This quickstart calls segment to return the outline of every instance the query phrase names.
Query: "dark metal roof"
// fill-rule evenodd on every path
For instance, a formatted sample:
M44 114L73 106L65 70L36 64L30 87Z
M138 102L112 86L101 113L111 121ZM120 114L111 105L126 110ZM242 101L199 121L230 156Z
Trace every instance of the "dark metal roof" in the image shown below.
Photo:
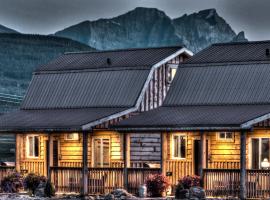
M90 52L72 53L68 53L63 55L47 64L42 66L37 69L37 71L44 71L67 70L92 69L99 68L129 67L146 67L151 68L155 64L182 49L182 46L177 46L173 47L160 47L156 48L134 49L129 49L119 50ZM108 65L108 59L110 60Z
M122 121L115 127L124 129L131 128L137 129L142 128L156 129L177 128L186 128L191 129L211 127L232 128L240 128L240 125L250 120L252 120L265 114L270 113L270 105L231 105L227 106L189 106L167 107L161 107L151 111L142 113L138 115Z
M236 62L259 61L270 61L270 57L266 55L266 49L270 49L270 41L258 41L256 42L245 42L225 43L215 44L200 52L186 62L187 63L215 63L220 62L218 63L231 62Z
M82 126L86 124L122 111L126 110L128 108L86 108L82 109L75 109L41 110L21 110L0 116L0 129L2 132L5 131L51 131L61 130L62 131L71 131L82 130Z
M135 69L137 70L113 70L84 72L80 71L79 72L51 73L43 73L34 75L25 98L21 107L23 109L47 109L70 108L101 107L129 107L134 106L140 94L149 74L149 70Z
M164 103L165 106L188 105L217 105L240 104L266 104L270 103L270 64L256 63L252 64L232 64L228 65L224 64L220 65L220 64L207 65L201 64L200 67L181 67L178 69L176 77L172 84Z

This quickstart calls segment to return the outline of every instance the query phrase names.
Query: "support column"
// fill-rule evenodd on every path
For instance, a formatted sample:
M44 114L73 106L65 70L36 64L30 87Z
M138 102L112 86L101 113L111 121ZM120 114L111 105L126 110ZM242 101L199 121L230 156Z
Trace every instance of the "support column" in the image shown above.
M88 134L85 130L83 133L83 158L82 175L82 192L81 192L83 196L86 196L88 193Z
M205 166L205 154L206 140L206 136L204 132L202 131L200 131L200 152L201 156L198 158L200 158L199 163L199 174L201 178L202 181L203 179L203 169Z
M52 161L51 163L52 157L51 157L52 141L52 137L50 133L48 135L48 141L46 147L47 147L46 152L46 159L47 167L46 165L47 171L47 177L49 181L51 178L51 165Z
M168 154L167 149L168 151L168 148L167 133L166 132L162 133L161 134L161 167L162 173L165 177L166 175L166 163Z
M241 200L246 199L246 133L245 131L241 131L240 151L240 198Z
M128 189L128 168L130 168L130 135L131 134L127 133L125 134L124 135L123 149L124 163L124 187L127 191Z
M20 168L21 152L21 135L17 133L15 137L17 138L15 138L16 142L15 153L16 154L15 157L16 157L15 162L15 167L17 168L15 168L17 172L20 172Z

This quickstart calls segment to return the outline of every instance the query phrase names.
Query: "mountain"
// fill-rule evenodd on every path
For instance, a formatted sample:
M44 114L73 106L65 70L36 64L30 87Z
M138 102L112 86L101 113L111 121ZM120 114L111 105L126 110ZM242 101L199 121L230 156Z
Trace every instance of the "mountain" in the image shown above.
M18 32L12 29L6 27L2 25L0 25L0 33L18 33Z
M174 25L173 27L172 21L165 13L154 8L136 8L136 9L125 14L114 18L108 19L101 19L93 22L87 21L78 24L65 29L54 34L55 35L68 38L81 42L102 50L107 49L113 49L137 47L142 47L167 45L171 45L182 44L181 40L175 35Z
M245 40L245 37L237 37L237 35L221 16L219 16L215 9L209 9L188 15L186 14L181 17L173 19L169 18L164 12L154 8L142 8L140 7L117 17L109 19L101 19L94 21L85 21L62 30L55 33L56 36L68 38L84 43L101 50L137 47L163 46L184 44L191 50L196 52L212 44L212 43Z
M84 44L69 39L52 36L31 35L21 34L5 34L1 33L0 38L0 93L18 95L23 96L29 83L31 79L32 73L36 66L47 63L47 62L65 52L78 51L90 51L94 49ZM0 113L5 108L9 108L3 106L7 105L2 102L0 105Z

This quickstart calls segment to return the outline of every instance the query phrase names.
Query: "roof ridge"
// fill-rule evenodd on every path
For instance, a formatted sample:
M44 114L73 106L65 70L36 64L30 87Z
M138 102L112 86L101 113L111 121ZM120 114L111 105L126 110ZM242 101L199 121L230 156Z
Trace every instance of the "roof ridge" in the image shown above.
M270 40L260 40L256 41L247 41L231 42L215 43L210 46L216 46L231 45L240 45L238 44L242 45L253 44L257 44L270 43Z
M249 61L241 61L225 62L227 61L221 62L204 62L184 63L180 63L180 65L179 66L183 68L188 67L198 67L203 66L205 67L206 65L210 67L215 66L228 66L239 65L256 64L270 64L270 60L254 60L256 61L251 60Z
M221 106L225 106L223 107L228 106L257 106L255 105L261 106L266 105L270 105L270 103L268 102L264 102L260 103L226 103L228 104L224 103L210 104L173 104L169 105L164 104L160 107L167 107L165 108L174 107L201 107L216 106L216 107Z
M70 52L65 52L64 55L75 54L83 54L94 53L98 53L115 52L132 51L144 50L151 49L160 49L177 48L183 48L186 46L182 45L173 45L171 46L166 46L150 47L146 47L130 48L117 49L105 50L90 51L86 51Z

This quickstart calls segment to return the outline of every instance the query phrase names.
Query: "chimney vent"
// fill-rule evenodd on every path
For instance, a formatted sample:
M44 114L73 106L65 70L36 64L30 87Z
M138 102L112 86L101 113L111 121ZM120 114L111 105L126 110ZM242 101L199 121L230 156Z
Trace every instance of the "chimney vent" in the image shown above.
M265 52L266 56L269 57L270 55L270 50L267 48Z
M112 63L110 58L107 58L107 64L109 65L113 64Z

